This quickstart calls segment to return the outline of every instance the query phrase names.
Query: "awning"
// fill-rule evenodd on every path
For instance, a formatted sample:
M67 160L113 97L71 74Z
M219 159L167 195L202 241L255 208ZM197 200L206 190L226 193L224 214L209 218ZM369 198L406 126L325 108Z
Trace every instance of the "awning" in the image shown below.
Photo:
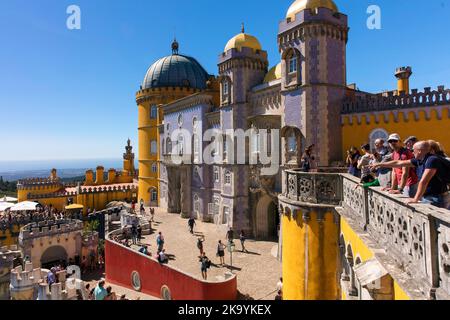
M380 263L376 259L372 259L358 265L353 268L356 276L360 283L363 287L368 285L380 279L388 274L388 273Z
M79 210L84 209L84 206L83 205L75 204L71 204L73 205L66 206L65 209L68 210Z
M39 204L35 202L24 201L17 204L10 208L10 211L14 212L19 211L29 211L36 210L36 208Z
M14 206L14 204L12 203L4 202L0 202L0 212L2 212Z
M5 202L16 202L19 200L16 198L11 197L3 196L5 197L0 197L0 203Z

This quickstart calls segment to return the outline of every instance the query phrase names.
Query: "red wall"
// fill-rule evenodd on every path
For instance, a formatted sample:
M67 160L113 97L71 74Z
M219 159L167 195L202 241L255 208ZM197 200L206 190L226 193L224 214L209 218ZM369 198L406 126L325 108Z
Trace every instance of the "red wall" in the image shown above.
M141 288L141 292L160 298L161 296L161 288L164 284L169 287L173 300L236 300L237 296L237 280L236 276L224 282L205 282L194 278L170 267L170 265L161 265L156 261L137 252L122 246L115 242L106 239L105 248L106 281L118 285L133 289L131 281L131 276L132 272L136 271L140 274ZM200 263L199 265L199 274L200 272Z

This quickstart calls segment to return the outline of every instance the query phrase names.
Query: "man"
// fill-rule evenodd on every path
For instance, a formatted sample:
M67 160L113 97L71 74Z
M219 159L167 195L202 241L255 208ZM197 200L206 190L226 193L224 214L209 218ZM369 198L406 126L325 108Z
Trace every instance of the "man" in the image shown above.
M411 136L407 138L404 142L405 147L412 152L413 151L413 147L418 141L418 140L415 136Z
M407 202L409 204L413 204L421 202L450 210L450 196L448 188L448 183L450 183L450 162L443 158L430 153L430 144L426 141L420 141L414 145L413 149L415 158L408 160L397 160L382 164L378 164L373 167L383 167L400 168L404 167L409 168L416 168L420 180L415 197Z
M375 151L378 157L378 159L377 157L378 162L384 162L391 161L392 159L392 154L390 150L385 145L385 141L382 139L377 139L374 144L375 146ZM391 181L392 173L390 169L386 168L382 168L377 171L378 180L381 187L386 188L391 187Z
M52 284L56 283L56 268L54 267L53 266L49 272L48 271L47 278L47 282L51 288Z
M191 217L188 221L188 225L190 230L191 235L192 234L194 233L193 228L194 230L194 225L196 224L195 219Z
M365 153L364 154L358 161L357 168L362 171L361 172L361 177L363 181L367 176L371 175L371 169L369 168L369 164L370 164L375 160L373 155L371 151L370 144L366 144L361 146L361 150Z
M201 267L202 278L205 280L207 280L207 269L210 268L211 264L210 260L208 258L205 253L203 253L200 259Z
M160 233L159 231L159 233L156 240L157 244L158 251L162 251L164 246L164 241L165 241L163 236L161 231Z
M102 280L100 281L99 281L97 286L94 291L94 299L97 300L104 300L107 295L108 294L106 289L104 288L105 282L106 281Z
M226 237L228 241L229 242L233 242L234 238L234 232L231 227L230 227L228 231L227 232Z
M387 189L391 194L402 194L406 196L411 198L415 195L417 188L418 179L414 168L400 167L394 167L391 180L392 182L392 187ZM393 134L389 136L388 142L393 150L393 161L408 161L414 158L413 153L402 146L400 140L400 136L397 134Z
M131 228L132 242L133 244L137 244L137 228L135 224L133 223L132 227Z

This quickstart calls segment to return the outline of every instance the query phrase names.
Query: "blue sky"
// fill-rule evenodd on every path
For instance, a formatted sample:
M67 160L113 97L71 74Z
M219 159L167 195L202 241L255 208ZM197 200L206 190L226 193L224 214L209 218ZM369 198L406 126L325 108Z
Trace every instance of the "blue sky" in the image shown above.
M231 0L225 1L197 0L193 1L131 0L42 0L38 1L18 0L0 0L0 114L1 160L68 159L121 157L128 136L137 146L137 108L133 97L151 62L170 53L170 45L175 33L180 43L180 52L197 58L210 73L217 73L217 59L228 39L240 31L241 21L245 22L247 32L258 37L269 56L271 66L279 61L276 38L278 23L283 18L292 0ZM360 90L377 91L395 88L394 69L399 66L412 65L414 73L411 82L412 88L443 85L450 86L450 43L447 38L450 27L450 2L446 0L335 0L341 12L348 14L351 31L347 51L347 65L348 83L356 82ZM66 29L66 8L73 3L81 7L82 29L73 31ZM370 30L366 27L367 7L372 4L379 5L382 11L382 30Z

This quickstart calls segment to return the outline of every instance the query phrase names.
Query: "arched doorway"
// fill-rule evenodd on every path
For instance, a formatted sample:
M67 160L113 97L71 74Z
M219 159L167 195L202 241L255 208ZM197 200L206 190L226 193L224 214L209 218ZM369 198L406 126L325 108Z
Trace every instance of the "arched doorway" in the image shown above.
M278 235L278 226L280 222L278 206L272 198L265 194L258 202L256 210L256 226L255 235L257 239L272 240L277 239Z
M66 250L64 247L60 246L51 246L45 250L41 257L41 267L44 268L49 269L57 264L61 263L62 262L67 263L68 259L68 255Z

